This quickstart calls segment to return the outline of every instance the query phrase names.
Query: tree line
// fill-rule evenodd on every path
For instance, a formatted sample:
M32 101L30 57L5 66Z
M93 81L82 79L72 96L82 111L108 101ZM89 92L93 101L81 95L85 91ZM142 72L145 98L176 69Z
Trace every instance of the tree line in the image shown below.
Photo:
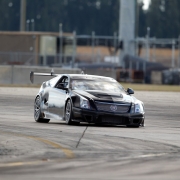
M119 0L38 0L27 0L27 12L26 19L30 21L30 31L31 29L31 20L33 19L35 23L35 31L46 31L59 32L59 23L63 23L63 32L71 32L76 29L77 34L91 34L92 30L98 35L107 35L112 36L114 32L118 32L119 20ZM180 28L180 0L151 0L150 8L146 11L142 10L143 5L142 0L137 0L138 2L136 17L137 29L136 35L140 37L144 37L147 32L147 27L151 27L151 36L159 38L177 38L180 34L179 30ZM19 31L20 15L20 0L0 0L0 31Z

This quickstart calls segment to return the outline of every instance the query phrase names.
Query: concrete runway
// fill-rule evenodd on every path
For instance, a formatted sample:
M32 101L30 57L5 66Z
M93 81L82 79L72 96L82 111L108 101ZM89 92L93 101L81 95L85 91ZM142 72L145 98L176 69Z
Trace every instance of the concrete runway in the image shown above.
M78 180L91 179L96 180L143 179L180 179L180 93L154 92L135 92L135 96L144 102L146 113L145 128L128 128L121 126L99 126L84 124L77 126L67 126L64 122L52 120L47 124L35 123L33 116L33 106L34 98L38 91L36 88L0 88L0 179L26 180L39 179L59 179Z

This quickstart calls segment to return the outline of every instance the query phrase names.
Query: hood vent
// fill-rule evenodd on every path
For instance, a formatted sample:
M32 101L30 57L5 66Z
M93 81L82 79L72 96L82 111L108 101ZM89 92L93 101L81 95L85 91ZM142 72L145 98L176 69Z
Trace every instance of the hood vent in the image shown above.
M121 93L118 97L118 95L114 95L102 94L95 94L97 95L93 94L99 98L108 99L116 98L120 99L118 98L123 98L123 95Z

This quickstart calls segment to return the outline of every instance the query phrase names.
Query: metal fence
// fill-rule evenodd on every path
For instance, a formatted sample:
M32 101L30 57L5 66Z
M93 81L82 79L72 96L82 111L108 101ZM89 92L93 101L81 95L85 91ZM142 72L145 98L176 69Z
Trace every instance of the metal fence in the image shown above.
M34 65L43 66L68 66L72 64L72 57L70 56L65 56L57 54L58 55L46 55L30 53L18 52L0 52L0 65L25 65L30 66Z
M180 68L180 39L159 39L153 38L149 39L141 38L142 39L137 39L137 44L140 44L141 46L140 50L138 53L138 54L141 58L151 62L155 62L160 63L169 68Z
M76 67L80 64L84 63L91 64L100 63L100 64L104 63L111 64L116 66L120 66L119 55L123 49L123 42L119 41L116 33L112 36L96 36L92 32L92 36L74 36L74 39L72 39L72 45L68 47L71 48L71 53L67 54L66 52L60 54L52 55L39 54L33 52L29 53L19 52L0 52L0 65L29 65L52 66L67 66ZM136 40L129 43L134 43L136 48L136 56L141 58L148 62L155 62L160 63L169 68L176 68L180 67L180 39L162 39L148 38L150 39L144 38L137 38ZM63 43L63 48L61 46L61 49L65 48ZM131 68L126 66L125 68Z
M15 52L14 52L0 52L0 64L3 65L34 65L35 63L36 55L35 55L32 53Z

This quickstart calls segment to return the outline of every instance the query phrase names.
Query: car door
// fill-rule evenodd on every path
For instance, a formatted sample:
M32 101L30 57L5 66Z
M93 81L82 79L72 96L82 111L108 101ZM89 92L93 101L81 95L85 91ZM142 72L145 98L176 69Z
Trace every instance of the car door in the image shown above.
M49 112L54 118L59 119L57 118L62 118L64 113L65 104L68 94L67 90L62 89L61 87L69 87L69 80L67 76L63 76L58 82L55 86L55 87L50 90L49 93L49 99L48 106Z

